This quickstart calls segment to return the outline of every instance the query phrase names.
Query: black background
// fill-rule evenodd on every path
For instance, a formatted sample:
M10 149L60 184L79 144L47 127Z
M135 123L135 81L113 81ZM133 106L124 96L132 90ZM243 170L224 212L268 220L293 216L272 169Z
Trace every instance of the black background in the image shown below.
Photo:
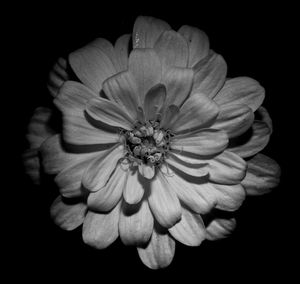
M287 89L292 83L292 69L288 68L287 63L293 63L295 58L292 41L295 36L292 8L285 6L274 5L265 7L256 2L220 6L216 3L206 6L202 2L188 3L181 3L164 6L151 2L120 6L116 3L91 5L82 4L63 7L59 4L48 4L19 7L7 23L12 29L9 42L13 51L12 75L14 80L12 95L15 114L13 137L10 142L14 147L13 155L16 159L10 166L14 187L9 189L12 193L14 202L10 205L8 221L12 227L6 235L13 243L9 255L13 274L44 280L63 276L69 279L80 277L87 280L92 278L100 282L105 278L115 280L119 277L124 281L159 279L182 276L187 281L207 281L217 279L227 282L234 280L244 282L248 280L274 279L278 276L289 277L293 269L291 260L295 250L294 243L296 230L291 219L295 213L291 203L294 198L296 189L288 177L291 160L292 142L296 136L291 134L293 129L291 107L297 95ZM192 25L200 28L208 34L212 49L223 55L228 65L228 77L249 76L259 81L266 90L266 98L263 104L269 111L274 123L274 131L270 143L262 152L278 161L282 169L282 183L269 195L248 199L237 214L238 226L234 234L227 240L216 242L204 242L200 247L194 248L186 247L177 243L175 257L172 263L168 268L158 271L149 270L141 262L134 248L123 246L119 240L105 250L97 251L85 245L81 238L81 228L71 232L65 232L54 225L49 216L49 207L56 193L33 185L23 172L20 155L26 147L25 139L26 127L33 110L40 105L47 105L51 99L46 89L47 75L52 65L59 56L65 55L88 42L96 37L104 37L113 42L122 34L131 32L135 18L139 15L147 15L157 17L167 21L175 30L184 24Z

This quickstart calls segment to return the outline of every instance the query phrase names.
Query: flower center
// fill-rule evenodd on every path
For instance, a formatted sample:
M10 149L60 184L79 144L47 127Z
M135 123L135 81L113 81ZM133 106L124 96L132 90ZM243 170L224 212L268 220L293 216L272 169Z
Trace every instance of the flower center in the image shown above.
M160 129L160 124L156 121L148 121L144 124L138 123L132 131L126 131L124 134L126 141L127 159L135 165L146 164L150 166L159 166L164 160L167 153L169 149L169 140L172 135L169 130Z

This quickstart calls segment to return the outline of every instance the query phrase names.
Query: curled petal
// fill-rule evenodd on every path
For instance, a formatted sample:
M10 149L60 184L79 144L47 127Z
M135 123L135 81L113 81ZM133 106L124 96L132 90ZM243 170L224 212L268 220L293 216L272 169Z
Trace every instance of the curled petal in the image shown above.
M156 228L159 226L155 226L151 238L148 244L145 248L141 247L137 248L139 256L143 263L148 267L152 269L155 269L167 267L172 261L175 253L175 242L169 235L167 231L160 228Z
M91 191L96 191L102 188L107 182L110 176L114 171L119 160L123 157L124 153L124 149L123 145L118 145L105 152L101 155L92 161L86 169L83 175L82 179L82 183L84 187Z
M206 234L205 228L201 215L192 213L188 210L182 208L182 216L181 221L176 224L172 227L168 229L170 233L175 239L184 244L188 246L198 246L203 242L201 241L205 240Z
M69 204L64 201L61 196L58 196L54 201L51 206L50 212L53 219L55 223L63 229L66 230L73 230L82 224L84 220L86 212L87 207L85 203L81 202L73 204L71 203Z
M266 193L270 192L270 190L278 185L280 180L281 171L279 166L276 161L262 154L258 154L247 162L248 166L246 175L244 179L242 180L242 184L245 188L247 195L262 195Z
M148 198L150 207L153 214L155 218L163 227L170 228L180 220L181 216L181 207L178 198L170 185L166 179L162 174L163 173L158 172L156 176L151 183L151 192Z
M228 148L231 152L235 153L244 158L252 156L263 150L268 143L270 138L271 131L269 127L268 127L266 123L259 121L254 121L254 122L251 129L251 136L244 144Z
M188 58L189 52L187 43L184 37L178 33L172 30L170 30L162 33L161 35L155 44L154 48L156 52L159 56L162 63L164 69L168 67L187 67L188 63Z
M213 129L204 129L194 134L184 135L179 135L174 137L171 141L171 150L178 152L182 152L183 156L185 153L197 156L213 155L220 152L224 150L228 143L228 137L225 131L221 131Z
M139 16L136 20L134 24L132 39L133 37L133 48L153 48L155 43L161 34L166 30L167 30L171 29L169 25L165 22L159 19L158 19L151 17Z
M61 87L65 81L69 80L69 75L67 71L67 60L64 58L60 57L54 65L52 69L49 74L47 85L47 87L50 93L53 97L56 97Z
M121 199L124 187L124 183L126 182L126 172L123 170L121 165L118 165L113 173L103 188L95 192L91 192L88 197L87 201L88 207L92 210L99 212L105 212L109 211L116 206L120 199Z
M203 95L195 95L188 98L184 103L180 109L180 112L177 120L172 123L169 127L177 134L189 132L197 130L203 128L207 125L212 123L216 118L219 111L219 107L210 99Z
M236 220L233 218L227 219L219 218L215 218L207 225L206 230L206 239L212 241L216 240L223 239L229 236L235 228L236 226Z
M224 105L220 106L220 111L218 116L215 122L212 126L212 128L225 130L230 138L235 137L240 135L250 128L252 124L254 119L254 115L252 111L248 106L244 105L231 105L227 104L229 105Z
M189 48L189 56L188 67L192 67L202 59L208 55L209 49L209 40L206 34L202 31L197 28L185 25L178 30L178 31L186 40L188 44Z
M120 237L122 241L125 245L143 245L147 243L151 237L153 229L154 220L147 201L143 200L140 204L130 205L124 202L123 203L120 216L119 225L119 231Z
M87 214L83 224L82 234L83 236L83 241L87 244L98 249L103 249L107 247L115 241L119 237L118 227L120 212L120 202L113 210L107 213L96 213L89 210Z
M210 98L214 98L218 92L223 86L225 81L227 70L227 66L225 61L222 56L215 53L211 51L206 57L201 60L193 67L194 71L194 83L192 92L192 96L198 94L204 94Z
M225 84L218 94L213 98L219 105L230 104L230 105L237 104L242 104L246 105L251 108L253 112L261 105L263 101L265 96L265 92L263 87L259 83L253 79L248 77L240 77L236 78L230 79L225 82Z

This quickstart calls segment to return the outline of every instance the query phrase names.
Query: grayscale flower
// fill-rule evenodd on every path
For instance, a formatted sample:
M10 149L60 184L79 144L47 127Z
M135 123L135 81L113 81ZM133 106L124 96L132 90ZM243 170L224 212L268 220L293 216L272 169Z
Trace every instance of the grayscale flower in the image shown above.
M31 148L25 155L25 163L30 166L30 173L38 181L39 163L38 152L46 174L54 174L60 193L51 208L51 214L56 224L67 230L72 230L83 224L82 231L84 242L98 249L106 248L119 237L124 244L136 246L140 258L145 265L153 269L165 267L171 263L175 252L175 240L189 246L198 246L205 240L215 240L227 237L236 225L235 217L225 218L214 214L217 210L233 212L239 208L247 195L259 195L267 192L279 183L280 169L275 161L259 153L268 143L272 130L271 120L266 109L261 106L265 95L264 88L256 81L248 77L226 78L227 67L223 57L210 49L208 38L204 32L194 27L182 26L176 33L166 22L148 17L138 17L134 25L133 33L121 36L114 45L101 37L68 55L68 60L60 58L50 75L48 88L54 99L54 105L60 110L63 120L62 131L54 133L45 127L53 111L40 107L33 117L29 133ZM75 76L71 76L67 69L68 64ZM132 39L132 51L129 45Z

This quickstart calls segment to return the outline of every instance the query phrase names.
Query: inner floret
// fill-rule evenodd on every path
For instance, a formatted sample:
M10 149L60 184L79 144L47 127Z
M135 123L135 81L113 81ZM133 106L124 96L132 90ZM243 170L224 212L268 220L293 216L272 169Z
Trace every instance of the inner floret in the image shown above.
M169 149L169 140L172 135L169 130L165 130L160 128L159 122L155 121L148 121L144 124L138 123L133 130L125 132L126 143L127 157L134 165L138 165L145 164L151 166L159 166L164 160Z

